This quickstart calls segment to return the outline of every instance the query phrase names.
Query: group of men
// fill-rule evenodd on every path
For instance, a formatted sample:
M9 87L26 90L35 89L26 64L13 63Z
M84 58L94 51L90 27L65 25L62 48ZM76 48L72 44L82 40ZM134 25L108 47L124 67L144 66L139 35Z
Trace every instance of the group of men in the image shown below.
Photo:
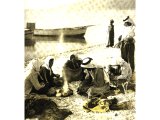
M112 87L118 87L118 85L122 85L124 89L124 93L126 89L125 87L131 78L132 74L132 71L129 63L125 62L122 58L118 58L112 61L115 61L115 63L110 64L107 66L98 65L93 58L89 57L87 57L83 60L77 57L79 56L72 54L69 60L64 64L62 72L62 76L61 78L59 74L54 74L52 67L54 62L54 58L50 56L46 58L43 64L39 66L38 70L35 66L37 65L37 60L32 61L31 66L32 66L29 71L30 72L26 75L25 82L25 95L34 93L41 94L45 94L48 96L54 96L58 95L60 91L63 92L59 95L62 96L68 96L72 94L73 94L73 92L68 86L72 81L76 81L80 80L81 82L78 88L77 89L77 93L81 95L86 94L87 94L89 98L100 96L102 96L109 92L111 86Z
M109 111L108 105L112 109L117 108L117 102L114 98L112 101L106 101L100 98L107 98L110 94L112 89L123 88L122 91L125 94L128 87L128 84L132 78L133 73L135 72L134 57L135 42L134 35L135 37L134 30L135 25L131 20L129 16L124 20L124 26L128 29L124 34L120 35L118 44L114 45L114 29L113 20L110 21L108 45L105 47L113 47L120 48L121 52L121 57L115 58L111 58L112 62L105 65L97 64L94 58L88 57L82 59L77 56L79 55L72 54L69 60L67 60L63 66L62 71L62 76L53 72L54 56L49 56L42 62L38 59L34 59L30 62L26 68L25 75L25 96L28 96L36 94L41 94L49 96L59 96L64 97L72 95L76 92L80 95L86 95L90 101L82 107L88 110L89 109L93 111ZM77 86L77 91L74 91L68 85L73 81L80 81L78 88ZM99 101L105 103L103 106L99 105Z

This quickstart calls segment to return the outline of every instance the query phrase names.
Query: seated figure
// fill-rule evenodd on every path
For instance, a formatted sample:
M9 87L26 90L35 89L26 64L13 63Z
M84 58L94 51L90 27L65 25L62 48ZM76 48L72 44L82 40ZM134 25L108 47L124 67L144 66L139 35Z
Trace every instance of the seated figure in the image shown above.
M64 64L63 69L63 75L65 80L69 82L76 81L77 80L81 80L81 78L83 75L83 69L81 67L82 60L78 58L78 56L73 54L70 56L70 60L66 60L68 61Z
M59 87L63 85L63 80L60 76L59 74L54 74L52 70L52 67L54 62L54 58L51 56L49 56L45 59L44 64L41 65L39 70L35 72L34 69L31 71L31 75L30 76L32 77L27 77L25 80L25 90L27 93L28 94L33 93L42 94L46 94L48 96L54 96L56 93L56 87Z
M89 58L84 59L82 65L80 65L84 68L85 78L82 82L81 82L77 92L80 94L87 94L89 98L100 97L108 93L110 87L109 86L109 81L110 83L109 76L105 70L105 68L99 65L95 64L92 58L88 57Z
M119 58L117 59L115 64L109 65L109 69L110 73L109 72L110 80L110 85L112 86L119 87L117 86L122 85L124 92L125 93L127 89L128 84L132 76L132 71L129 63L128 63L121 58Z

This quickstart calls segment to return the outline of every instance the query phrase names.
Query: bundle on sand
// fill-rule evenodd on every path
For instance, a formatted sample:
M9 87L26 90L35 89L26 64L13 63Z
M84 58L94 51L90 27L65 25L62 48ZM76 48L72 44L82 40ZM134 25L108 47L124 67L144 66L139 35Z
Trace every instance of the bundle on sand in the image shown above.
M110 111L111 110L126 110L128 109L127 102L120 102L122 103L118 102L119 101L115 98L111 99L105 99L97 98L93 98L95 99L91 99L88 101L83 105L83 109L87 112L91 112L89 111L101 113Z
M70 110L66 109L59 109L57 105L53 100L46 98L29 98L25 99L25 119L28 118L38 118L40 120L63 120L68 116L72 114L72 112Z

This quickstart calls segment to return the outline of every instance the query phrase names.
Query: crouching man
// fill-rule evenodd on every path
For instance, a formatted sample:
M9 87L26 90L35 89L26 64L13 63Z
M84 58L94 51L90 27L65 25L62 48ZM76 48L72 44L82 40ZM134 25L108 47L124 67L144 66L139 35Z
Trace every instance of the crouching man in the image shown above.
M31 66L32 66L30 70L29 69L29 73L25 78L25 92L26 96L28 94L34 93L41 94L46 94L48 96L54 96L56 93L56 87L59 87L63 85L63 80L60 76L59 74L54 74L52 70L52 67L54 62L54 58L52 56L48 56L44 61L44 63L38 67L37 68L39 69L34 69L36 68L35 66L37 65L37 61L34 62Z
M116 63L114 63L110 65L109 64L109 68L110 74L109 72L110 80L110 85L113 86L118 87L120 84L123 88L123 92L126 93L127 88L128 84L131 79L132 75L132 71L129 63L125 62L122 58L118 58L116 61Z
M80 85L77 90L78 94L83 94L87 93L87 94L90 99L93 98L99 97L103 96L108 93L110 88L109 84L110 82L108 73L105 71L104 67L95 64L92 58L88 57L89 58L85 58L82 63L81 67L83 67L84 68L85 78L80 84Z
M69 82L69 83L73 81L81 80L83 76L83 71L81 67L82 60L76 55L72 54L70 57L70 60L66 60L68 61L64 64L63 69L63 73L64 79L67 79L65 80Z

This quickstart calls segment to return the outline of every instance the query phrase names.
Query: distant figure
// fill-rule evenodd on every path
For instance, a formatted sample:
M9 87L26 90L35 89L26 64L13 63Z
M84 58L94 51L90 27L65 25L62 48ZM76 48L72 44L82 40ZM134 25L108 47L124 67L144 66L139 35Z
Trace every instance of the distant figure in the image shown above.
M110 25L108 27L109 34L108 41L108 45L105 47L110 47L114 46L114 24L113 26L114 20L112 20L114 19L110 20Z

